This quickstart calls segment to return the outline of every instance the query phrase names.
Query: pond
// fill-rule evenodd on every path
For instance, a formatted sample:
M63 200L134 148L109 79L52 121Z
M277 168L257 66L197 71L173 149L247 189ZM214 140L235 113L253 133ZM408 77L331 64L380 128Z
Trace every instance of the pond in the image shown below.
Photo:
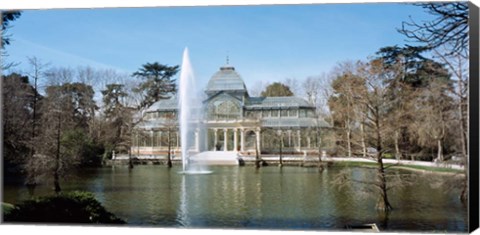
M440 185L432 185L428 178L435 177L450 177L440 175L416 173L408 171L398 170L400 174L417 174L415 184L390 191L389 198L394 209L388 216L375 210L376 198L360 196L361 188L372 186L356 183L350 183L341 188L336 187L332 182L342 168L331 167L321 173L315 168L287 167L279 168L274 166L257 169L251 166L241 167L211 167L213 174L203 175L186 175L178 174L182 167L174 166L171 170L163 166L136 166L131 172L125 165L84 170L61 185L63 190L84 190L94 192L95 196L107 209L133 226L185 227L192 228L220 228L306 230L344 230L346 225L355 225L375 222L381 230L396 231L412 231L467 232L467 209L458 199L458 192L449 190ZM25 187L5 184L3 198L5 202L16 203L33 195L37 196L52 193L51 185L38 186L33 193ZM350 174L357 179L372 179L374 173L373 169L353 167Z

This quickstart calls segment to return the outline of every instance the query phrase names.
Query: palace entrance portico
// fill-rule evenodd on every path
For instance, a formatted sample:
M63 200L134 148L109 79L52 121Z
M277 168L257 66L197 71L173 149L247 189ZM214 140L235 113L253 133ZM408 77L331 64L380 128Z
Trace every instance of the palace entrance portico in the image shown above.
M222 121L213 120L205 121L206 134L205 143L208 151L232 151L244 153L247 152L255 152L255 146L260 149L261 134L258 120L248 120L244 119L242 120L220 120Z

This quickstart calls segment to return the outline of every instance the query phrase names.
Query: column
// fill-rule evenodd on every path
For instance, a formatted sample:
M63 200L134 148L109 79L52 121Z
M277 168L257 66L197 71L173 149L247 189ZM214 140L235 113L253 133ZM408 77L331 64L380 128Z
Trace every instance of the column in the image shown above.
M195 149L198 153L199 149L199 130L197 127L195 130Z
M287 131L288 135L288 146L291 147L291 137L292 131L290 130Z
M180 141L179 137L179 133L180 132L176 131L176 137L177 141L176 146L177 151L179 149Z
M234 128L234 133L233 131L234 135L234 141L233 139L234 143L234 150L235 152L238 151L237 138L237 128Z
M277 137L279 138L280 144L282 145L282 149L285 145L285 143L283 141L283 131L281 130L277 130ZM276 145L275 147L277 147Z
M245 151L244 144L245 146L245 133L244 128L241 128L240 130L241 146L241 150L242 152Z
M214 151L217 151L218 137L218 133L216 132L218 132L217 128L212 129L214 130Z
M256 139L258 152L261 153L260 138L260 128L257 128L256 133Z
M311 140L309 135L307 138L307 144L308 148L311 148Z
M224 128L223 131L224 129L224 151L227 151L228 144L228 140L227 135L228 129Z
M202 151L209 151L208 147L209 139L208 133L208 129L204 129L204 131L202 133L202 137L204 141L202 148Z
M152 149L154 146L154 140L153 142L154 136L154 132L153 130L150 131L151 145Z
M297 130L297 135L298 141L297 139L298 143L298 150L301 150L301 131L299 130Z
M154 131L152 130L150 131L151 145L151 154L153 157L154 147L154 140L153 142L154 138Z
M159 130L156 135L157 135L156 141L155 145L159 148L157 149L161 149L161 143L162 131Z

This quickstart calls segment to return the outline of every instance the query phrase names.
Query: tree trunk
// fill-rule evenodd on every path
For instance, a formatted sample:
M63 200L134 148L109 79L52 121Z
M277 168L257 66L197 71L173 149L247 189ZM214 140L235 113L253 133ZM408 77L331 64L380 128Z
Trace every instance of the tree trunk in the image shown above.
M282 151L283 143L283 136L281 133L280 137L279 148L279 167L283 167L283 158L282 154L283 155Z
M254 147L255 145L255 165L257 169L260 168L261 164L260 163L260 159L259 154L257 141L255 139L254 143L255 143Z
M444 161L442 147L442 143L441 139L438 139L437 142L437 159L442 162Z
M464 176L463 187L461 192L460 197L459 197L463 204L468 202L468 166L467 168L468 164L467 161L469 161L465 158L464 172Z
M58 121L57 140L57 146L56 153L55 166L53 175L54 179L54 189L55 193L59 193L61 190L59 180L60 159L60 147L61 127L61 115L58 115Z
M463 188L460 196L460 200L464 203L468 203L468 170L469 166L468 153L469 155L468 149L469 141L467 137L468 133L468 105L466 96L461 96L460 99L459 108L460 116L460 120L461 144L462 144L461 148L464 161L464 175ZM459 90L460 96L463 92L463 80L459 78ZM468 90L467 93L468 95Z
M316 129L316 133L318 148L318 168L319 172L323 172L324 168L324 165L322 161L322 153L321 144L320 131L318 127Z
M133 169L134 167L132 156L132 147L130 147L128 152L129 154L128 153L129 157L129 169ZM134 132L133 131L133 125L134 127L133 123L130 128L130 133ZM139 143L138 138L138 134L137 137L137 146ZM134 143L133 139L132 142Z
M347 155L348 157L352 157L351 141L351 130L348 128L346 132L347 136Z
M398 130L395 130L394 145L395 143L395 156L397 160L400 160L402 156L400 151L399 144L399 135Z
M167 160L167 164L168 168L172 168L171 153L171 132L172 131L168 130L168 149Z
M362 122L360 126L361 130L361 138L362 150L362 154L363 158L366 158L367 156L367 148L365 140L365 136L364 125Z
M133 169L134 168L132 156L132 152L130 148L129 151L129 169Z
M468 151L468 141L467 136L468 134L466 130L468 129L468 107L467 109L465 108L467 101L465 97L461 96L460 99L459 107L460 117L460 122L461 142L462 146L461 148L463 156L463 157L467 157ZM463 88L463 83L462 79L459 79L458 85L459 87L460 95L463 95L462 94Z
M386 212L387 212L393 209L389 202L388 197L387 190L387 186L385 174L385 169L384 169L382 153L378 151L377 156L378 170L377 175L380 186L381 194L379 200L376 205L377 209Z
M380 121L379 108L375 106L375 123L376 135L377 161L378 165L377 174L377 179L379 186L381 192L379 201L377 203L377 209L386 212L390 211L392 208L390 204L388 199L387 184L385 174L385 169L383 163L383 153L381 133L380 134L381 128Z

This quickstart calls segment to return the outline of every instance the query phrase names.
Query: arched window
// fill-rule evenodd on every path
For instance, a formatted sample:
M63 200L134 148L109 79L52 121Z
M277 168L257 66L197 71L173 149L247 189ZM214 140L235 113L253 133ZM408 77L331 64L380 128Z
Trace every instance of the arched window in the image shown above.
M240 106L236 103L232 101L228 100L226 101L219 101L213 102L209 105L208 112L208 117L211 119L223 119L221 120L230 119L235 119L240 118L241 114Z

